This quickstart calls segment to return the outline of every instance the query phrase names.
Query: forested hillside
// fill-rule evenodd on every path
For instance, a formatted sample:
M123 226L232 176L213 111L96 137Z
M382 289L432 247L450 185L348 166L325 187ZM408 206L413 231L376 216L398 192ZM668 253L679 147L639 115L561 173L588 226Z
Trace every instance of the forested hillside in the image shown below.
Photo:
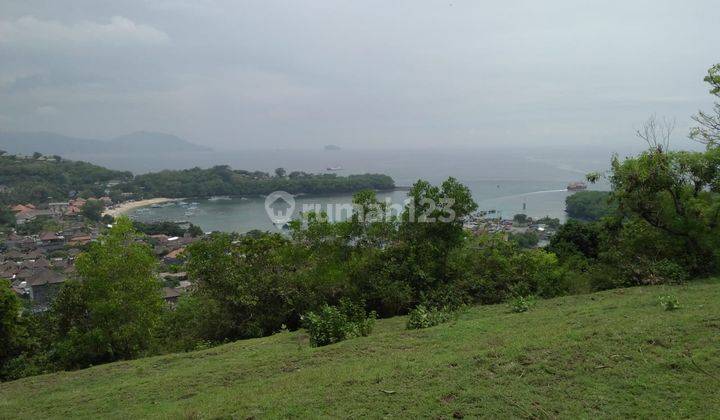
M33 156L0 155L0 204L30 203L35 204L66 199L71 191L86 197L99 197L109 192L116 198L118 193L129 193L136 197L206 197L218 195L232 195L236 196L268 194L274 191L281 190L291 193L317 194L354 192L367 189L387 190L395 188L394 180L387 175L371 174L340 176L333 174L313 174L302 172L292 172L287 175L281 167L273 174L257 171L234 170L227 166L219 166L208 169L195 168L177 171L164 171L136 176L129 172L115 171L85 162L65 160L59 156L44 156L38 153ZM117 181L108 188L108 181Z
M0 185L4 186L5 193L0 192L0 204L32 203L37 204L55 200L61 201L66 200L72 191L85 196L104 196L108 181L128 182L134 178L130 172L124 172L111 170L85 162L65 160L58 156L47 157L37 154L33 157L21 157L10 155L0 155Z
M208 169L196 168L178 171L165 171L137 176L133 184L136 189L155 196L172 197L183 197L225 195L251 195L266 194L280 190L292 193L320 194L353 192L366 189L387 190L395 187L393 179L386 175L372 174L341 176L334 174L313 174L302 172L291 172L287 175L284 169L278 168L273 175L264 172L254 171L234 170L227 166L218 166Z

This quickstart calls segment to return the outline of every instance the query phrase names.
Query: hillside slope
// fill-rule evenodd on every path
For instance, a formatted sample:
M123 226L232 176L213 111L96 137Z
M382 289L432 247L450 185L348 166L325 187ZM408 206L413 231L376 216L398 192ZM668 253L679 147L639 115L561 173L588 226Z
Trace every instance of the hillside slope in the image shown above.
M303 332L283 333L267 338L242 341L207 350L111 364L80 371L34 377L0 385L0 418L65 417L69 416L130 418L151 417L179 418L322 416L345 417L459 417L463 416L520 417L632 416L709 417L720 410L720 283L716 278L674 288L663 286L626 289L540 301L531 312L515 314L502 305L471 308L455 322L424 330L405 331L403 317L380 321L373 335L321 348L310 348ZM658 304L658 296L670 293L678 297L682 308L666 313Z

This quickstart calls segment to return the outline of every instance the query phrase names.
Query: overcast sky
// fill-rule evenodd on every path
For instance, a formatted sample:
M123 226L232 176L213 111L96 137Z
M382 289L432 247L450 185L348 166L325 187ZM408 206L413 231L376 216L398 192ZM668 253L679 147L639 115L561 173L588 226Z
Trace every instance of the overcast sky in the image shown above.
M710 65L720 60L717 32L720 10L716 1L620 1L340 0L216 0L46 0L0 0L0 130L53 131L68 135L107 138L136 130L165 131L216 148L314 147L330 143L351 147L478 146L493 144L607 144L629 141L634 128L652 113L678 119L679 137L684 137L692 113L713 103L701 79Z

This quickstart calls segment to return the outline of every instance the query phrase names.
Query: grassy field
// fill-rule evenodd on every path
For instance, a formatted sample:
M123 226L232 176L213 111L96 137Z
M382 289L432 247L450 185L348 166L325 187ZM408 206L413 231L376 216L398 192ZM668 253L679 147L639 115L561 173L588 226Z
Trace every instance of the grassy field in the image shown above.
M515 314L502 305L471 308L456 321L425 330L405 331L403 317L379 321L373 335L321 348L311 348L303 332L283 333L267 338L237 342L208 350L111 364L80 371L34 377L0 385L0 418L45 418L86 417L90 418L343 417L539 417L720 417L720 280L714 279L676 287L661 286L626 289L540 301L530 312ZM668 313L658 303L659 295L677 295L682 308Z

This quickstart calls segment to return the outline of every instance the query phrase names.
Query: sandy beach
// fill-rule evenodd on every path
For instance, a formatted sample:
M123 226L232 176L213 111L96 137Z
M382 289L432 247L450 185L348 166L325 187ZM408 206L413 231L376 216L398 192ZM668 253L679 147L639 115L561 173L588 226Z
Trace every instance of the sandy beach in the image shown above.
M118 205L108 209L103 212L103 215L109 215L115 217L117 217L130 211L142 207L149 206L155 204L159 204L176 200L177 199L163 198L151 198L153 199L148 199L136 201L129 201Z

